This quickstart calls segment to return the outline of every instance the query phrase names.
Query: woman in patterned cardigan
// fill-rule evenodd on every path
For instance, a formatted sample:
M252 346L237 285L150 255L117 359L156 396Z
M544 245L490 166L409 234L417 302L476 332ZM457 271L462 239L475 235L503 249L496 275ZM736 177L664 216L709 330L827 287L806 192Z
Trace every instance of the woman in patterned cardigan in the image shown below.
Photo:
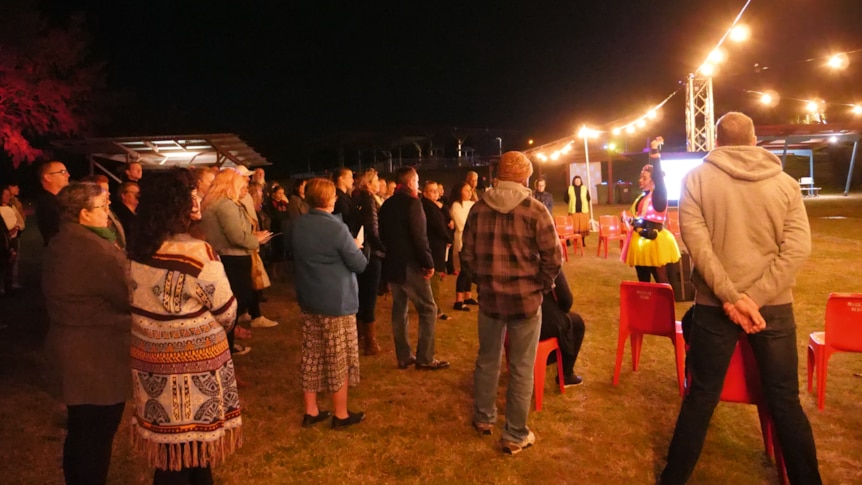
M242 444L240 407L234 370L226 335L235 322L236 304L222 264L210 245L186 234L192 220L201 218L193 176L186 169L177 169L166 173L154 174L142 181L141 200L138 208L139 228L128 248L132 261L130 275L132 314L132 372L135 410L133 418L133 444L155 468L154 483L212 483L211 466L217 465Z

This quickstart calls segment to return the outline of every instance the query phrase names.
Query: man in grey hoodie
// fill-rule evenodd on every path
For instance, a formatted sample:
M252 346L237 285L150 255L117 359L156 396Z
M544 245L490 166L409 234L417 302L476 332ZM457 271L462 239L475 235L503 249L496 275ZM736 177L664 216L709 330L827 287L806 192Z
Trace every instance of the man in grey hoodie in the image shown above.
M540 202L532 197L528 185L532 170L531 162L522 152L507 152L502 155L498 169L499 184L485 193L469 212L463 233L462 264L475 278L479 294L478 339L479 349L474 372L474 426L481 434L490 435L496 420L496 400L504 338L508 337L509 380L506 398L506 424L502 431L501 449L508 454L516 454L535 443L535 435L526 425L532 395L534 366L541 325L541 306L544 293L550 292L562 263L561 247L550 213Z
M704 158L704 163L690 172L684 180L680 208L681 233L696 268L692 278L697 290L687 363L691 376L688 396L684 399L668 454L668 461L659 481L663 484L685 483L696 465L714 409L718 402L731 356L741 332L745 332L759 364L764 395L773 418L791 483L817 484L821 482L811 426L799 402L797 342L791 291L797 273L809 255L811 246L808 219L799 188L795 180L783 172L780 160L770 152L756 145L753 121L745 114L730 112L717 122L716 148Z

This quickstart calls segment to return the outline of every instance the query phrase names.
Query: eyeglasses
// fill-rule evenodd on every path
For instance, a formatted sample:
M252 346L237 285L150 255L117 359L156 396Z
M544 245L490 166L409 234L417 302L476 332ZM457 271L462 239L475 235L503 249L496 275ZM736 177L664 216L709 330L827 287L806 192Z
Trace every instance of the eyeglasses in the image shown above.
M61 170L52 172L48 172L47 175L52 175L56 174L69 175L69 172L65 169Z
M106 204L97 205L93 206L93 210L99 208L103 209L106 211L108 210L109 204L110 203L104 203Z

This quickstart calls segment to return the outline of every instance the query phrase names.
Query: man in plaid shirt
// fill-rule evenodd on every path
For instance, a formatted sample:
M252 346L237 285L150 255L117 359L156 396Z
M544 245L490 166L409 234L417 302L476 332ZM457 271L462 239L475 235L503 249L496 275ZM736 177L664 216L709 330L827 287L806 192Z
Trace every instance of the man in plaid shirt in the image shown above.
M479 349L474 372L474 426L482 435L490 435L496 419L496 399L504 339L508 333L509 344L508 361L510 375L506 401L506 424L502 431L501 445L505 453L516 454L535 443L535 436L526 425L533 388L533 371L541 325L541 305L544 293L552 289L554 280L561 269L561 248L551 215L543 204L532 197L528 185L532 170L531 162L523 153L512 151L502 155L498 170L498 183L493 190L486 192L470 211L463 234L462 263L474 276L478 287L480 312L478 318Z

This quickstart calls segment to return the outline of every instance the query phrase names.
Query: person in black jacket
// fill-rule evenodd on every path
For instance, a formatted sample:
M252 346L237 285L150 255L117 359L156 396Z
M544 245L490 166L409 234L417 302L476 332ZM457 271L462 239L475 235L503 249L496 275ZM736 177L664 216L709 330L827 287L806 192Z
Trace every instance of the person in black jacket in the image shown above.
M347 226L352 236L356 238L361 224L359 221L355 205L350 195L353 189L354 183L354 178L353 173L349 168L341 167L334 171L332 176L336 189L336 202L332 215L341 215L342 220Z
M439 285L446 272L446 253L448 246L452 244L453 240L451 232L448 227L442 209L442 203L438 201L438 184L433 181L425 181L421 200L427 223L427 234L434 264L435 274L430 278L432 291L437 309L437 318L441 320L448 320L452 318L442 312L439 299Z
M364 352L366 356L376 355L381 351L376 338L376 305L382 262L385 255L385 250L379 234L378 215L380 205L376 194L379 189L379 178L375 169L367 169L359 176L353 196L353 200L359 225L363 227L364 239L363 252L369 262L363 273L357 275L358 281L358 287L359 309L357 315L357 325L360 337L364 337Z
M61 189L69 184L70 175L63 163L58 161L50 161L42 164L39 168L39 179L42 189L36 196L36 211L37 225L42 236L44 245L47 246L51 238L59 232L60 220L60 209L57 195Z
M405 369L414 364L417 370L437 370L450 367L448 362L434 358L434 333L437 311L429 281L434 273L434 263L428 241L426 218L418 197L418 175L413 167L402 167L396 174L397 186L393 195L383 203L379 213L380 235L387 253L382 266L382 276L390 283L392 296L392 327L399 369ZM412 352L407 337L407 327L408 297L419 313L419 335L415 357Z
M570 311L573 303L573 297L564 273L561 270L555 280L554 287L551 291L545 293L542 305L542 316L540 336L540 340L557 337L561 351L564 386L568 387L580 385L584 379L574 373L574 366L580 350L585 334L585 324L583 318L577 313ZM553 353L549 356L548 364L555 362L557 354Z

